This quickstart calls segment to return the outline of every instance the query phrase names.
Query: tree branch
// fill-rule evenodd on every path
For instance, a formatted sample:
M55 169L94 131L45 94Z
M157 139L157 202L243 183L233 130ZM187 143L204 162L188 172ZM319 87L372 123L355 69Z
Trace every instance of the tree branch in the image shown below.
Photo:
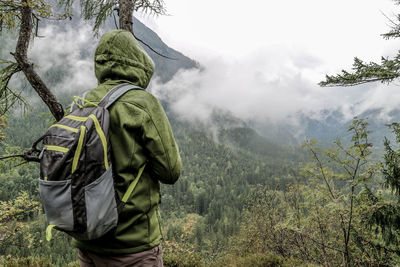
M119 0L119 21L120 29L128 31L132 33L133 33L133 19L134 3L130 0Z
M19 32L19 36L17 44L15 53L11 53L14 57L17 62L20 69L22 70L30 84L49 108L51 112L57 121L61 119L64 115L63 107L62 106L34 69L32 64L30 64L27 55L28 49L33 27L32 22L32 9L30 8L28 0L22 0L21 4L22 3L20 11L21 13L21 23Z

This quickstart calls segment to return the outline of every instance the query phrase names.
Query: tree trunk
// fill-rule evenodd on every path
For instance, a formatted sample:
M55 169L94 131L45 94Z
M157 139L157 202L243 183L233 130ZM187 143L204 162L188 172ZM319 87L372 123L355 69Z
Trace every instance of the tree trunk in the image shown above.
M125 30L126 30L133 33L133 16L134 4L132 0L119 0L119 21L120 29Z
M18 41L16 47L16 51L13 55L17 62L20 68L23 72L31 85L41 98L46 104L57 121L61 119L64 115L63 106L58 102L56 98L33 68L33 65L29 61L27 55L30 40L32 32L32 11L29 5L28 0L22 0L21 3L22 4L21 11L21 22Z

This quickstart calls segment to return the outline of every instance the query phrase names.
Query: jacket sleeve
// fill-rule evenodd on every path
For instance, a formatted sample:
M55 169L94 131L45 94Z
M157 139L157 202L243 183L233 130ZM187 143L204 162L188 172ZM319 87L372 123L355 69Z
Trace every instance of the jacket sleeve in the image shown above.
M175 141L170 124L164 111L160 103L156 100L156 104L149 110L147 112L142 125L143 129L143 139L145 147L149 155L149 160L148 164L149 168L145 167L153 177L157 178L161 183L172 184L176 182L180 175L182 167L182 163L178 147Z

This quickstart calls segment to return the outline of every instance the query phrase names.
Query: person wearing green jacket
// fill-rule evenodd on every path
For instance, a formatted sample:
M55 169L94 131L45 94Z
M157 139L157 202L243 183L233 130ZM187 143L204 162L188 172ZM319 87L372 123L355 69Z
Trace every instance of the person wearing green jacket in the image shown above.
M167 117L159 101L150 93L145 90L130 90L122 96L109 108L110 116L110 127L109 132L112 151L112 163L115 174L115 185L117 193L121 198L137 174L140 167L146 164L144 171L130 198L121 212L116 230L109 233L98 239L86 241L74 240L72 244L79 249L79 255L81 266L163 266L161 250L161 244L162 236L159 207L160 201L160 183L172 184L176 182L179 177L182 166L180 155ZM85 98L91 102L98 103L107 92L117 85L126 82L146 89L154 72L154 63L138 43L131 32L120 30L114 30L103 34L95 53L95 74L98 81L98 87L88 92Z

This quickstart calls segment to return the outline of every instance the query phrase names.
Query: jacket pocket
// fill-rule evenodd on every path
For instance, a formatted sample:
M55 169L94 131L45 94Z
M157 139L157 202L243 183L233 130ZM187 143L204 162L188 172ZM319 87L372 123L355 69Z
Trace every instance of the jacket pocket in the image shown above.
M73 211L71 195L71 180L52 181L48 181L39 179L39 185L40 195L45 212L47 221L49 225L54 225L58 228L69 231L73 230L74 225L73 220Z

